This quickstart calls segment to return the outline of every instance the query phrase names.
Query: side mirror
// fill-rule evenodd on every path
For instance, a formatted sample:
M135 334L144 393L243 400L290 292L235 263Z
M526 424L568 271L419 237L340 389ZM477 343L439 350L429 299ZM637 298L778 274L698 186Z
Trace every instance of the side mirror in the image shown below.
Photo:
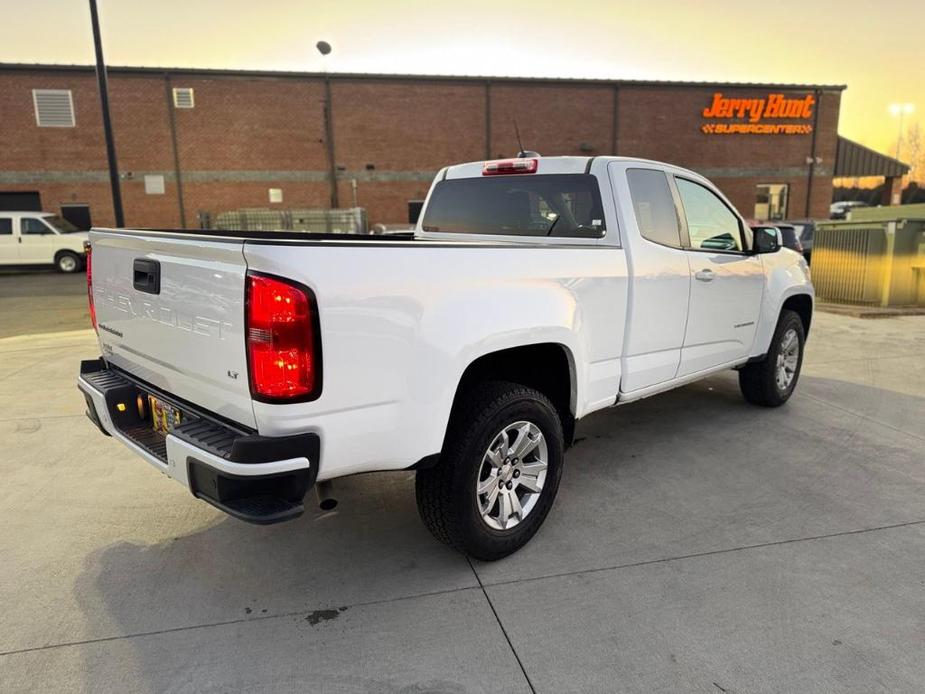
M779 251L783 244L780 230L772 227L763 227L756 230L754 236L754 250L756 254L773 253Z

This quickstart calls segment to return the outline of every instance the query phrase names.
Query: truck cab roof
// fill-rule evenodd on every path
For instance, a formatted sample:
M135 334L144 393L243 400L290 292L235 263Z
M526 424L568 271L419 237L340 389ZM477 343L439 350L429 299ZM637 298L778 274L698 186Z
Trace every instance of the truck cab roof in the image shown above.
M600 156L570 156L528 157L524 159L537 159L537 169L530 173L541 174L574 174L589 173L594 165L613 162L630 163L637 163L646 168L655 168L675 171L702 180L704 178L695 172L662 162L640 158L609 155ZM437 175L437 180L479 177L483 175L484 167L489 163L516 161L516 157L502 159L474 161L447 166Z

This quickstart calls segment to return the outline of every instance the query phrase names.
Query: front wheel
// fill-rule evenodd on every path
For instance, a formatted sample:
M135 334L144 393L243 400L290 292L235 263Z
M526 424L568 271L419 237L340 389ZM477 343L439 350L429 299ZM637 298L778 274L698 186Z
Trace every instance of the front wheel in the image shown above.
M799 379L805 342L805 334L802 321L797 313L785 309L781 314L768 353L762 361L746 365L739 370L739 384L744 397L750 403L767 407L776 407L785 403L791 395Z
M490 382L477 385L464 398L454 413L440 461L434 468L417 471L416 479L417 504L422 520L436 538L482 560L496 560L515 552L531 539L545 519L556 496L561 474L564 445L562 425L556 409L544 394L522 385L504 382Z
M81 259L77 254L67 251L63 251L58 253L55 259L55 266L58 271L64 273L73 273L78 271L81 267Z

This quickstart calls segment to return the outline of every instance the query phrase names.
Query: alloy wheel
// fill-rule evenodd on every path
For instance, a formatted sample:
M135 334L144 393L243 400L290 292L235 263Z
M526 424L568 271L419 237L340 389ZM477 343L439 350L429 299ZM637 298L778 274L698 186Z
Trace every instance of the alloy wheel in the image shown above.
M776 360L776 371L775 375L777 387L782 393L791 387L799 361L799 352L800 348L798 335L795 329L789 328L782 337Z
M494 530L509 530L523 521L536 506L544 486L548 467L548 447L543 433L535 424L525 421L518 421L504 427L493 439L483 457L477 481L476 494L478 506L483 522Z

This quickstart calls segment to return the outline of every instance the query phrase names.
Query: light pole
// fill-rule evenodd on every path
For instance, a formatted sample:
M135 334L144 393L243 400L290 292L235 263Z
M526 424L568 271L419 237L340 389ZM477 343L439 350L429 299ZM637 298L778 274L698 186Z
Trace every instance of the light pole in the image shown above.
M327 144L330 190L330 208L335 209L339 208L339 199L337 181L332 118L331 107L332 109L330 80L326 69L324 69L324 106L323 111L324 117L325 137ZM323 57L329 55L332 51L331 45L325 41L317 41L316 48Z
M107 152L108 164L115 221L115 225L118 229L124 226L124 219L118 168L109 107L107 76L103 54L96 0L89 0L96 61L96 71L99 87L103 126Z
M908 103L893 103L889 105L889 111L894 117L898 117L899 128L896 149L896 159L899 160L903 135L903 121L904 115L910 114L914 112L915 108L914 104Z

